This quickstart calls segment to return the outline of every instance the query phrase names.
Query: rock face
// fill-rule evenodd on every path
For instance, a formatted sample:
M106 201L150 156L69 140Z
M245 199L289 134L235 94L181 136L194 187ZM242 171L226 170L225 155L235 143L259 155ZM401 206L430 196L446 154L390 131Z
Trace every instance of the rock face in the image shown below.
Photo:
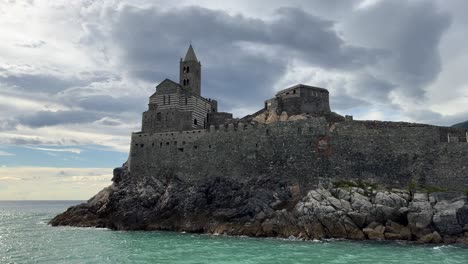
M114 170L113 184L100 192L85 203L70 208L50 221L52 225L60 225L105 227L120 230L165 230L242 235L262 237L294 237L306 239L337 238L383 240L412 240L424 243L457 242L467 242L468 210L468 201L466 195L461 193L425 193L394 189L390 191L373 188L343 187L321 187L311 190L301 190L301 186L264 177L242 181L219 177L208 178L194 182L186 182L169 173L163 176L153 177L140 177L129 173L125 165Z

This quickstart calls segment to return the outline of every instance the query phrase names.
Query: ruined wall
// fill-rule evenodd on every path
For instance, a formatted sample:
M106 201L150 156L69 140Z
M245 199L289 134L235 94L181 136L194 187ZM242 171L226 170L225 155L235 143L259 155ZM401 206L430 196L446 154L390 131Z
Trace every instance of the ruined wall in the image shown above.
M441 134L445 128L404 123L352 121L337 123L330 126L324 118L313 118L305 120L253 126L241 124L236 127L232 124L225 127L191 131L152 134L138 133L132 135L132 145L130 155L130 167L132 175L151 175L155 177L168 172L186 180L192 180L202 177L224 176L233 178L256 177L264 175L268 177L278 177L297 183L307 189L324 180L363 180L376 182L391 187L405 187L412 183L435 186L442 188L463 190L468 189L468 168L464 161L468 155L468 142L441 142Z

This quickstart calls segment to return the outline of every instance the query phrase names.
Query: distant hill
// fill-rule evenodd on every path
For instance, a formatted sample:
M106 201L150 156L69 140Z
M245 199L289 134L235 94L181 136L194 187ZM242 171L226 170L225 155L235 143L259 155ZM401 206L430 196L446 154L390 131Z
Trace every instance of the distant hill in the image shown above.
M468 129L468 121L464 121L466 122L462 122L454 125L451 127L466 128Z

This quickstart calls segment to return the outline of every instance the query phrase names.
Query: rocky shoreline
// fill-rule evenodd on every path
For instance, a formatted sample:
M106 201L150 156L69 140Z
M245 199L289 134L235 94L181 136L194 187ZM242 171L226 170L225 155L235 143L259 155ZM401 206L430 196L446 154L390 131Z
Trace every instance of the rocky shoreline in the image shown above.
M113 185L104 189L85 203L70 208L50 221L53 226L63 225L83 227L104 227L116 230L164 230L260 237L292 237L309 240L313 239L342 238L356 240L404 240L425 243L468 243L468 198L466 193L456 192L430 192L426 190L386 189L378 185L349 182L339 182L323 184L312 190L302 190L300 186L291 182L274 180L262 175L255 179L236 180L220 177L208 178L194 182L186 182L171 174L155 177L139 177L128 172L125 163L122 168L114 169Z

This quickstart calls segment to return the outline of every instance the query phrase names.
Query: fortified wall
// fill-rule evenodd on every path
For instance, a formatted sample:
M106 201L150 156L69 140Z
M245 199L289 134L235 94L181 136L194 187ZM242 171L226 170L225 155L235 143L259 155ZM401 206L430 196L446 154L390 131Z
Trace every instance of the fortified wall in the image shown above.
M279 178L296 184L306 190L314 187L321 182L344 180L362 180L382 184L386 186L403 188L410 185L431 186L443 189L468 190L468 166L466 162L468 155L468 130L400 122L355 121L349 116L343 117L331 111L329 104L329 93L326 89L299 84L278 92L274 98L266 100L263 109L241 119L232 118L232 114L218 112L216 100L207 99L201 96L201 65L190 45L184 60L180 61L180 84L166 79L156 87L156 92L150 97L148 109L143 115L142 131L132 134L130 153L128 163L132 177L148 176L159 177L170 175L188 182L206 177L228 177L234 179L248 178L257 179Z
M455 129L418 124L370 121L347 121L330 124L324 117L295 121L278 122L270 124L231 124L220 127L212 126L208 129L162 133L133 133L129 162L131 173L135 175L163 175L169 173L187 181L195 180L201 177L214 177L218 176L234 178L259 177L278 177L308 188L316 185L320 182L343 180L363 180L382 184L391 187L403 188L411 184L417 184L423 186L436 186L443 189L468 190L468 167L465 162L468 154L467 132L463 129Z

